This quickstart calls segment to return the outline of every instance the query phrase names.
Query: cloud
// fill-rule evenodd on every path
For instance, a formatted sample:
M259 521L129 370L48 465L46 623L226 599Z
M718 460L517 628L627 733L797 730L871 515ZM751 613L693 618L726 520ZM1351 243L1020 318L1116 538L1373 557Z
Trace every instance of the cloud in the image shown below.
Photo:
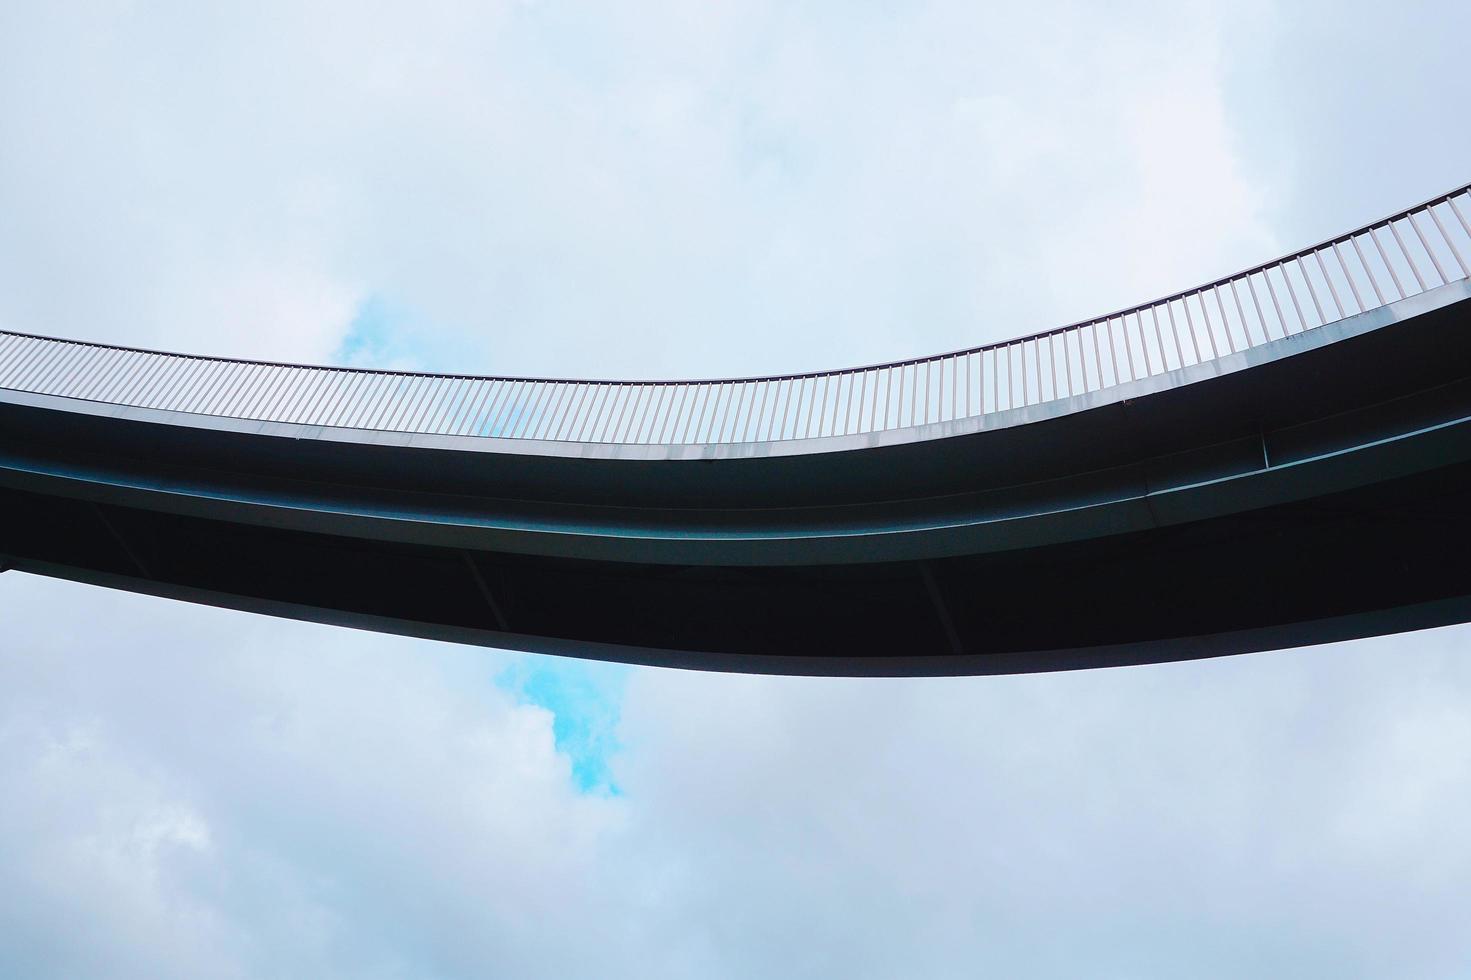
M1097 976L1454 975L1466 949L1455 923L1471 908L1471 851L1458 827L1471 801L1471 754L1464 750L1471 713L1471 667L1461 655L1466 629L1309 650L1135 669L1005 678L900 682L741 678L640 671L624 706L626 754L617 774L649 853L660 855L662 840L681 841L670 875L668 940L697 935L729 975L842 976L951 975Z
M0 903L0 963L7 975L466 975L493 963L520 977L586 973L618 937L601 927L600 856L622 820L617 801L577 790L569 757L556 751L551 712L516 699L494 680L508 658L491 652L386 638L171 604L18 576L8 581L0 749L8 802L0 814L0 856L7 896ZM51 612L71 602L85 602L112 639L100 640L92 622L58 623Z
M500 678L545 669L542 659L358 633L151 600L10 574L0 685L0 759L8 800L0 815L0 968L26 976L462 976L504 971L520 976L947 976L977 971L1019 975L1222 976L1258 973L1454 976L1465 952L1458 924L1471 906L1471 851L1460 828L1471 801L1471 667L1461 655L1466 628L1310 650L1154 667L1026 677L892 681L782 680L628 668L611 775L620 793L586 792L571 751L558 750L552 712L521 700ZM55 610L77 607L89 618L58 622Z
M0 321L13 328L275 357L324 358L375 303L416 311L409 328L437 366L471 359L486 371L642 375L748 373L859 362L1002 338L1190 282L1259 256L1274 244L1260 216L1261 183L1241 174L1222 90L1223 33L1231 17L1204 5L1137 5L1112 13L1064 3L985 11L957 5L715 5L696 15L675 3L634 10L440 1L417 6L265 3L203 13L187 5L90 4L8 15L0 135L16 152L0 163Z

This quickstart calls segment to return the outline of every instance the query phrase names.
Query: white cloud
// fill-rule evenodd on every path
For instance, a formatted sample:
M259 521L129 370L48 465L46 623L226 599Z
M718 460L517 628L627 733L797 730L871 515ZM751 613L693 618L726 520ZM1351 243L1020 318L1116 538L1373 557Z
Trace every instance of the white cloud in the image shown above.
M633 670L613 768L622 796L580 793L545 710L518 702L494 682L515 656L251 617L11 575L5 583L7 633L0 665L0 766L7 804L0 811L0 967L18 975L689 976L1077 975L1236 976L1248 973L1453 976L1466 949L1457 924L1471 908L1471 850L1460 827L1471 802L1471 665L1461 655L1466 628L1295 652L1146 668L1008 678L841 682ZM57 623L55 610L76 607L109 626L106 638L89 622Z
M1471 804L1471 756L1462 737L1471 719L1471 668L1459 654L1467 631L1461 629L1321 649L1148 668L1010 678L903 682L740 679L648 671L637 674L624 713L629 751L618 775L648 853L673 863L668 937L700 936L732 975L870 976L986 974L1040 976L1235 976L1264 973L1452 976L1466 947L1454 923L1471 909L1471 850L1458 827ZM673 856L660 844L681 841Z
M1260 187L1242 175L1223 98L1223 14L1204 5L1142 5L1124 15L1061 2L998 11L960 6L824 5L801 11L776 3L692 11L674 3L634 10L437 2L417 6L257 4L205 14L187 5L88 5L10 16L0 126L6 145L26 147L0 163L0 319L11 327L284 357L327 357L360 303L373 294L412 310L421 344L469 348L485 370L643 374L748 372L876 359L996 339L1192 281L1259 256L1273 244L1259 213Z
M576 791L568 758L555 750L549 712L516 702L493 682L505 656L188 607L8 575L5 638L0 664L0 762L8 803L0 812L0 865L7 895L0 903L0 963L10 975L24 965L38 975L399 975L462 975L488 963L513 964L516 976L584 974L617 937L599 925L609 895L598 882L600 854L622 819L616 799ZM53 610L82 601L109 632L100 637L93 622L56 623ZM577 934L544 948L561 931Z

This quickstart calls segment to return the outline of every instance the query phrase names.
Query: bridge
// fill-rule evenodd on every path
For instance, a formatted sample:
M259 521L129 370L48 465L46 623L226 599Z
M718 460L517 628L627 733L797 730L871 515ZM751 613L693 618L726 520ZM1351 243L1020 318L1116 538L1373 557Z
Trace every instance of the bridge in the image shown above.
M1183 292L1058 329L947 354L819 373L693 381L580 380L407 373L202 357L0 331L0 567L284 617L498 647L685 668L826 675L956 675L1050 670L1177 660L1310 644L1471 621L1471 184L1311 247Z

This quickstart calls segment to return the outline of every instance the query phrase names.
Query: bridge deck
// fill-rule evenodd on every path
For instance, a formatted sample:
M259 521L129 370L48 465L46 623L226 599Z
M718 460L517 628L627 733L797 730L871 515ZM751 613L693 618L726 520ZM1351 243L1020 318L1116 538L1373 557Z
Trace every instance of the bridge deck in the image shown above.
M834 674L945 674L1057 669L1247 652L1471 619L1471 572L1447 558L1471 544L1471 305L1464 188L1362 230L1207 287L1062 331L937 358L801 378L634 384L413 376L189 358L5 334L0 356L0 565L117 587L281 615L505 647L699 668ZM616 389L631 421L598 423L616 438L588 441L572 406ZM1276 295L1283 326L1229 316L1232 288ZM372 429L334 423L373 388L394 425ZM1163 332L1130 331L1172 314L1197 325L1198 359ZM1037 384L981 388L1010 365L1031 372ZM650 441L648 432L683 425L705 441ZM719 426L670 405L707 399ZM771 417L784 391L797 409L780 423ZM908 399L875 400L886 376ZM764 423L780 438L745 439Z

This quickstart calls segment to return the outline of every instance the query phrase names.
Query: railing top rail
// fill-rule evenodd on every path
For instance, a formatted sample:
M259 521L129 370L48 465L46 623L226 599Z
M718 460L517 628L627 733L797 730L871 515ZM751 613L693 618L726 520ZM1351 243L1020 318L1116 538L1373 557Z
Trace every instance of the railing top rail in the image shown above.
M929 355L836 369L768 375L694 379L609 379L499 375L412 371L279 361L188 353L66 338L28 332L0 329L1 335L109 350L191 360L279 368L432 379L543 384L618 386L677 386L751 384L826 378L904 368L1010 348L1164 306L1314 254L1470 193L1470 182L1348 231L1214 280L1119 310L1006 340Z

